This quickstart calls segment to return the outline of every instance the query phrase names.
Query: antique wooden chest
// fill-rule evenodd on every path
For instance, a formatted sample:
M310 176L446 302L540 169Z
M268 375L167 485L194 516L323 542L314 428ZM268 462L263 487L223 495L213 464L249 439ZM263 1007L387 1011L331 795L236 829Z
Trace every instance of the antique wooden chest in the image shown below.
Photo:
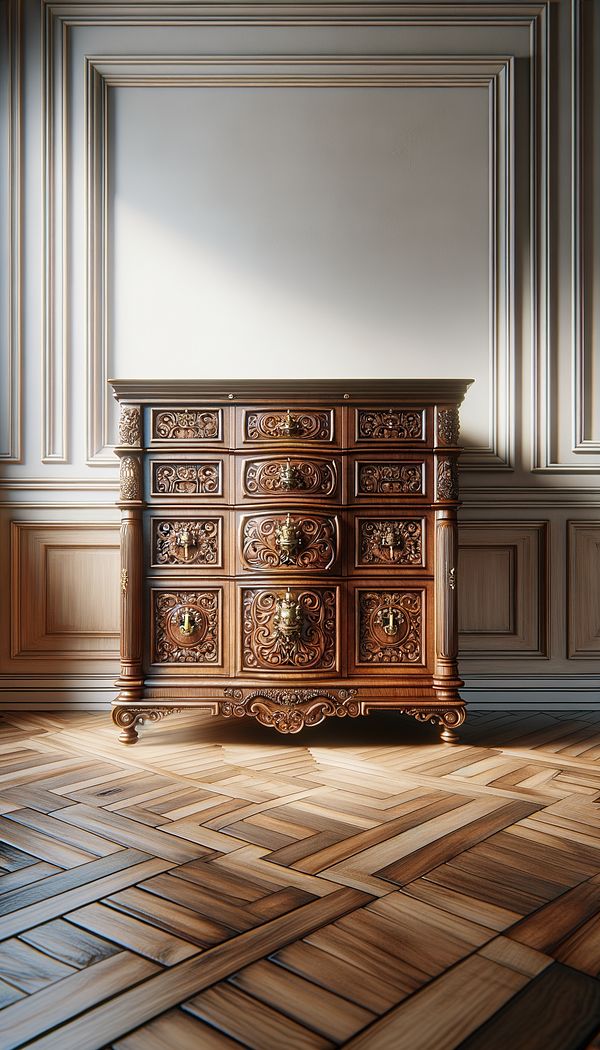
M458 409L469 380L389 380L363 381L113 381L112 386L121 407L119 434L121 533L121 671L112 715L126 744L137 740L136 725L185 708L200 707L228 717L251 717L284 733L294 733L329 716L356 716L387 707L439 725L443 740L452 743L465 716L457 667L456 512L458 497Z

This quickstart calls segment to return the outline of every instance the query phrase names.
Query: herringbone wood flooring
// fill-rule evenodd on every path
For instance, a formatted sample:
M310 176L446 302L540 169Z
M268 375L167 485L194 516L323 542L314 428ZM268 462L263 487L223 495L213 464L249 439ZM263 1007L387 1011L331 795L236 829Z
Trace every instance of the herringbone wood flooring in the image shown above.
M194 712L142 730L140 743L130 750L119 744L108 714L6 714L0 745L0 1046L77 1050L113 1047L117 1050L352 1047L373 1050L575 1050L600 1046L600 714L471 714L457 748L442 746L435 733L391 714L321 726L297 738L283 738L252 723L234 724Z

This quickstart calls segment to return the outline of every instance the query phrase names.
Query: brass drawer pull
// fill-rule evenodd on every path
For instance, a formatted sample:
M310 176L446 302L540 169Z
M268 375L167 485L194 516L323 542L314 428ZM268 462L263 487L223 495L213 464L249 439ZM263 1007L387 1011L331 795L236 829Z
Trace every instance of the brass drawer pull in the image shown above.
M300 525L292 519L288 511L286 519L278 523L275 529L276 544L281 554L282 561L287 562L293 560L293 556L301 544L302 532Z
M294 596L292 592L288 588L284 595L277 598L277 610L273 622L275 629L276 635L288 642L296 640L300 634L302 623L302 616L300 604Z
M382 627L386 635L391 636L397 635L404 620L404 614L393 607L389 606L381 609L378 614L376 622Z

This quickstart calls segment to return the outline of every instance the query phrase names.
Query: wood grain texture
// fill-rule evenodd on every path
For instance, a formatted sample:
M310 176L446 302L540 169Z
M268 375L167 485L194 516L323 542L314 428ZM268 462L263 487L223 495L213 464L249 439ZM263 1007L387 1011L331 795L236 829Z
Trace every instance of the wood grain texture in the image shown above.
M593 1046L600 1026L600 809L600 715L505 713L472 716L462 745L449 753L432 733L385 713L365 722L359 738L351 724L325 725L291 742L264 736L262 730L194 713L175 718L124 754L106 715L5 715L0 736L0 782L7 776L10 807L0 819L0 1048L24 1045L52 1050L158 1050L201 1046L213 1050L332 1047L434 1050L576 1050Z

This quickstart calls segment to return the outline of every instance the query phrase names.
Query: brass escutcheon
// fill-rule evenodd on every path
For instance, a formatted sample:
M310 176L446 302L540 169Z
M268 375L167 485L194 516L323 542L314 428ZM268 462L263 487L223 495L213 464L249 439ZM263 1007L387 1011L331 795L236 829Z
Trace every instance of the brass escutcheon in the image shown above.
M289 511L285 520L278 523L275 529L276 544L280 551L283 562L292 560L293 555L300 545L302 535L301 528L298 523L291 519Z
M293 415L288 407L285 416L278 425L277 428L278 432L285 436L289 436L293 434L297 434L302 432L302 428L300 422L297 417L293 416Z
M376 622L382 626L386 635L392 636L398 633L403 617L402 613L390 606L381 609L377 615Z
M299 635L302 624L302 620L300 604L288 588L283 596L277 597L277 610L273 622L277 634L288 641L295 639Z
M289 458L288 458L285 465L282 465L280 475L282 488L287 489L301 488L301 478L296 467L292 466Z
M184 560L188 560L188 555L189 549L194 547L196 544L195 538L192 532L186 526L175 536L175 546L184 550Z

